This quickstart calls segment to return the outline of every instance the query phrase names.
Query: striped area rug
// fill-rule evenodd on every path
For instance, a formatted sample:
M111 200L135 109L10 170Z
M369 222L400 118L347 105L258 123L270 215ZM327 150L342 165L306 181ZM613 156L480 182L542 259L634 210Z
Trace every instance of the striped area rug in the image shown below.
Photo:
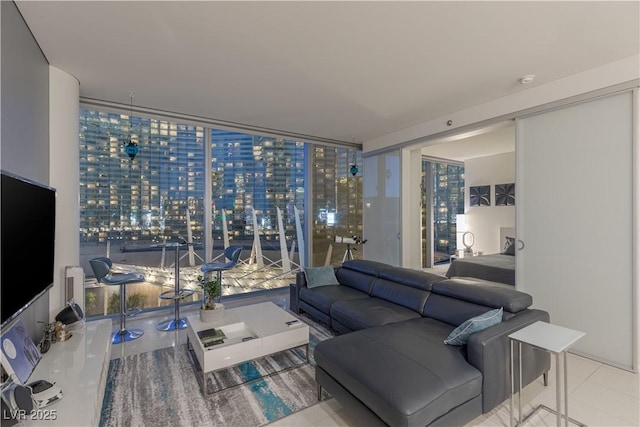
M304 349L294 350L255 360L208 376L207 380L212 391L234 384L248 382L204 397L201 391L201 375L195 373L193 360L184 345L154 351L112 360L109 367L105 394L99 426L257 426L266 424L317 403L317 391L314 373L313 349L317 343L332 336L333 332L303 316L302 320L310 326L310 364L260 379L254 379L261 375L300 364L300 356L304 356Z

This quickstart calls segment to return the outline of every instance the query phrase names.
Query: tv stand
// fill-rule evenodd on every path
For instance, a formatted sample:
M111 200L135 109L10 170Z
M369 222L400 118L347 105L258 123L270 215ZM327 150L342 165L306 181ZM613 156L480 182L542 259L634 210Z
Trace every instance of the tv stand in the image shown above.
M30 378L29 382L43 379L55 384L63 393L62 399L42 409L35 415L45 419L38 420L34 419L21 420L23 426L95 426L99 425L101 411L106 384L107 372L111 355L111 342L112 320L102 319L69 328L73 335L68 341L53 343L49 351L45 353Z

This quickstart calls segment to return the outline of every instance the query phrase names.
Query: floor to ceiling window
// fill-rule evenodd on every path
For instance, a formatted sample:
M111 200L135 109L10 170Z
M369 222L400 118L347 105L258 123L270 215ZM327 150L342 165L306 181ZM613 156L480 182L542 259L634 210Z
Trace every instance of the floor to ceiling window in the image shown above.
M349 238L361 241L363 237L362 216L362 158L360 150L314 145L311 151L311 162L313 170L313 211L310 215L312 227L313 243L312 261L314 266L331 265L337 265L348 258L358 259L362 258L361 244L341 243L342 238Z
M278 236L278 209L280 210L286 237L290 245L295 238L295 226L294 207L297 207L301 215L304 211L304 142L212 129L212 172L211 180L213 195L212 205L214 210L214 239L223 241L222 211L224 211L230 237L236 241L252 240L254 236L253 216L254 212L261 237L272 248L279 247Z
M161 247L164 242L188 242L192 245L179 251L180 287L191 287L197 292L182 303L192 303L201 297L195 279L207 253L218 259L226 245L241 246L243 250L240 266L223 279L223 295L288 286L300 266L299 252L306 220L312 217L312 242L305 242L312 258L306 264L321 265L325 262L329 240L338 235L362 235L361 171L356 170L361 161L361 152L352 149L329 147L289 139L216 129L161 119L139 117L83 108L80 114L80 224L81 263L87 274L85 305L88 317L119 312L118 288L101 286L93 279L88 260L94 257L110 256L117 270L136 270L145 274L146 282L127 286L128 305L151 309L174 303L157 297L160 293L174 286L174 250ZM340 263L345 245L335 244L331 263ZM305 192L311 185L313 214L305 204ZM205 248L207 229L211 234L212 248ZM137 146L136 155L129 155L127 144ZM210 210L210 221L204 219ZM207 198L210 184L211 200Z
M422 198L423 196L422 215L423 267L428 267L432 265L449 262L450 256L454 254L456 249L456 215L464 213L464 165L455 163L447 163L443 161L423 160L422 167L423 184ZM432 259L428 259L431 253Z
M204 230L204 128L157 119L135 117L109 112L80 109L80 246L81 262L89 276L88 259L100 256L108 256L118 265L165 268L169 266L173 253L156 246L164 242L184 240L190 235L193 242L201 241ZM149 308L172 303L158 298L159 293L169 285L167 275L146 275L153 285L145 283L129 285L127 294L130 306ZM119 289L110 289L90 281L85 293L85 306L88 316L119 312ZM189 256L203 258L202 245L194 247ZM137 148L137 153L128 154L125 148L131 141Z

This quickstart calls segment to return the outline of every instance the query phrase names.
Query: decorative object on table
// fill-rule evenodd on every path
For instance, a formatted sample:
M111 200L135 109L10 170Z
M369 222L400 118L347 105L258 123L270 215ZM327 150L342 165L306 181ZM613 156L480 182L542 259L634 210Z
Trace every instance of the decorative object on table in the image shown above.
M61 311L56 315L55 320L61 322L66 325L72 324L78 321L83 321L85 317L83 312L80 306L72 299L67 302L67 307Z
M42 354L46 353L50 348L51 344L56 341L55 330L55 323L50 323L39 321L38 323L44 324L43 329L43 336L38 346L41 353Z
M63 391L53 383L45 380L36 380L26 385L32 390L32 398L35 404L38 408L42 408L52 404L63 398Z
M515 206L515 183L510 183L506 184L495 184L495 206Z
M490 185L485 185L481 186L474 186L470 187L470 206L490 206L491 202L490 193Z
M464 254L466 251L464 243L464 236L469 230L465 214L456 214L456 255L459 257L464 257ZM474 243L472 241L471 245ZM473 237L473 234L470 235Z
M207 329L202 331L198 331L197 334L203 344L204 348L214 345L224 343L224 339L227 338L222 329L218 328Z
M59 321L57 321L54 326L56 341L61 341L59 342L65 341L71 338L73 334L69 331L67 329L67 325Z
M25 384L42 357L40 353L29 335L21 319L19 319L12 327L2 333L1 346L2 366L9 375L15 377L20 384Z
M462 238L462 242L464 246L464 253L467 254L473 254L473 250L472 247L475 241L475 237L473 233L469 231L467 231L463 233Z
M198 276L198 280L203 289L205 295L208 293L204 286L207 282L213 282L217 284L214 288L218 289L216 296L219 304L221 298L222 284L222 271L230 270L236 266L239 260L242 251L242 247L230 246L223 250L224 259L225 257L229 261L225 263L211 261L202 265L201 270L204 274L204 276ZM204 322L210 322L222 316L222 309L225 307L221 304L213 305L215 302L206 302L209 304L207 309L205 309L206 304L203 296L203 305L200 311L201 319ZM209 281L205 280L207 273L211 273L216 271L216 279ZM219 313L203 313L203 311L214 311Z
M221 288L217 277L206 278L206 276L199 275L197 278L199 285L203 291L203 297L200 312L200 317L201 321L206 323L215 321L221 318L224 313L224 305L215 301L221 297Z

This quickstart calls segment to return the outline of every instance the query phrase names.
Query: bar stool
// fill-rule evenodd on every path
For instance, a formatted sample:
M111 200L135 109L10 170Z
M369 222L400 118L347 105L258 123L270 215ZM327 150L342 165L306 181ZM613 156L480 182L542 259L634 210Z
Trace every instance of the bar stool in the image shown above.
M211 272L217 272L217 277L220 290L222 290L222 271L229 270L235 267L238 262L240 256L242 251L242 247L236 247L230 246L223 251L224 255L229 261L225 263L218 262L214 262L206 263L202 265L201 270L204 274Z
M89 261L97 281L106 285L113 286L120 285L120 305L121 309L120 318L120 329L112 334L112 344L118 344L122 342L135 340L144 334L143 329L136 329L126 330L126 317L137 314L142 310L139 308L127 311L127 303L125 285L132 283L143 282L145 279L142 274L133 272L121 274L111 274L112 261L109 258L103 257L92 259Z
M160 323L156 327L157 330L164 331L173 331L183 329L188 326L188 322L186 318L180 318L180 301L194 294L194 290L180 287L180 261L179 252L181 248L191 245L190 243L164 243L158 246L169 248L174 248L175 257L174 270L175 279L174 280L174 288L175 289L163 292L158 297L163 300L172 300L174 303L174 318Z

